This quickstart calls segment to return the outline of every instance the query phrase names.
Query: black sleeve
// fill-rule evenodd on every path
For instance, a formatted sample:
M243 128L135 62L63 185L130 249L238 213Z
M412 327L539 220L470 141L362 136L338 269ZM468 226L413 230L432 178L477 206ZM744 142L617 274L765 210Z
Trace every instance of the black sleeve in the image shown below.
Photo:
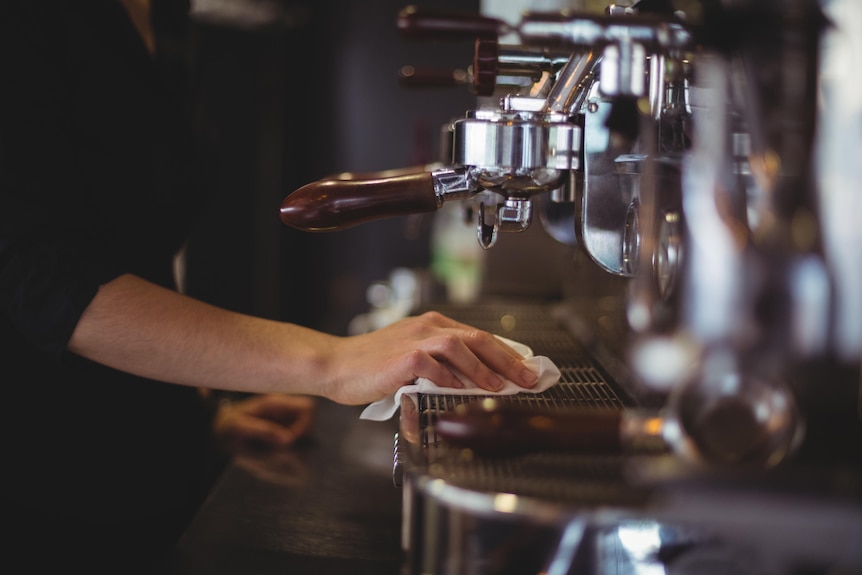
M3 0L0 4L0 174L0 321L32 345L55 359L61 358L77 321L102 284L123 272L111 266L93 232L98 226L85 191L87 185L75 162L75 122L70 118L68 56L65 47L74 31L67 28L63 13L72 3L59 1Z

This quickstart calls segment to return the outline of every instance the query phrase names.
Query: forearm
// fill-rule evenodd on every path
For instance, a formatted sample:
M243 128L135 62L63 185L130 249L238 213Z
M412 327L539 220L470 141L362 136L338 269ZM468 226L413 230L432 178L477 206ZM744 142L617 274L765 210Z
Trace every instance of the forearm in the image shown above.
M134 276L124 275L104 285L83 314L69 342L69 350L88 359L125 371L150 378L183 385L256 393L278 392L320 395L324 394L326 361L323 352L339 338L290 324L257 318L225 310L160 287Z
M67 349L94 361L135 374L172 383L206 388L258 393L295 393L322 396L340 403L357 404L375 401L422 376L444 387L463 387L453 369L488 391L498 390L506 378L528 388L535 385L537 377L523 363L523 357L492 335L433 312L407 318L370 333L349 337L337 337L291 324L252 317L218 308L160 287L131 275L122 276L102 286L79 320Z

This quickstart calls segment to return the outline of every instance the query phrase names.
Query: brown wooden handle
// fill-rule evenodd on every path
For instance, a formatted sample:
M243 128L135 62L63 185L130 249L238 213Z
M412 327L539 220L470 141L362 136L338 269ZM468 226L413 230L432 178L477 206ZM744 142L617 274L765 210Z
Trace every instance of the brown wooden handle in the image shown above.
M623 449L621 430L623 411L575 409L554 410L521 406L498 404L488 407L485 402L461 404L451 411L440 413L434 425L437 435L447 443L471 449L477 453L487 455L515 455L536 452L551 452L620 453Z
M396 25L403 36L413 38L454 39L495 38L508 32L510 27L503 21L473 13L448 12L423 9L419 9L415 6L408 6L399 12Z
M319 232L340 230L365 222L396 216L436 211L438 206L431 172L408 170L393 172L365 173L358 177L355 173L345 177L337 176L307 184L285 197L280 208L280 218L283 223L299 230Z

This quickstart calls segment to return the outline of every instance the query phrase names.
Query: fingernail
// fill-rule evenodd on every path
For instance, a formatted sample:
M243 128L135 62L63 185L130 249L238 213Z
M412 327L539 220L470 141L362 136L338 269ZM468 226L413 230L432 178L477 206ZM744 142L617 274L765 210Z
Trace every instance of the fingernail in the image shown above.
M523 384L527 387L533 387L536 383L538 379L538 375L532 371L524 367L520 375L520 379Z

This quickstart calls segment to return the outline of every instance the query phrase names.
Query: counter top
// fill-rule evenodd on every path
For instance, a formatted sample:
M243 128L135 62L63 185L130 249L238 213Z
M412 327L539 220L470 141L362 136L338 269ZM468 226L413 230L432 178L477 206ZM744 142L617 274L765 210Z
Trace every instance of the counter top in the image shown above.
M182 539L166 575L221 574L364 575L388 575L401 573L403 558L400 540L402 491L392 481L393 440L398 418L385 422L360 421L361 407L348 407L321 400L313 433L308 442L287 453L254 457L238 457L230 462Z

